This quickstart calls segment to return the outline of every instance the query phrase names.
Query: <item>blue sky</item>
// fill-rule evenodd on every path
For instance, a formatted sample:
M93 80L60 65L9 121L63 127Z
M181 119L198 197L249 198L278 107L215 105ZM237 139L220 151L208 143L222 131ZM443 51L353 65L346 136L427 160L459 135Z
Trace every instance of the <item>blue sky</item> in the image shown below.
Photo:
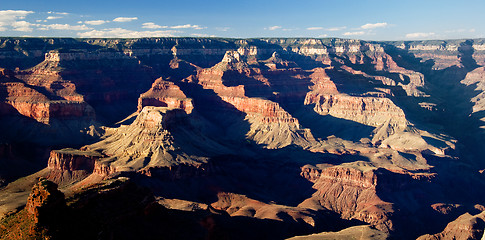
M485 1L481 0L418 0L362 0L358 1L342 0L277 0L242 0L236 1L204 0L179 0L171 1L137 0L128 1L120 0L85 0L81 1L55 0L29 0L3 1L0 5L0 36L69 37L162 37L166 36L187 37L226 37L241 38L264 37L335 37L371 40L403 40L434 39L485 38Z

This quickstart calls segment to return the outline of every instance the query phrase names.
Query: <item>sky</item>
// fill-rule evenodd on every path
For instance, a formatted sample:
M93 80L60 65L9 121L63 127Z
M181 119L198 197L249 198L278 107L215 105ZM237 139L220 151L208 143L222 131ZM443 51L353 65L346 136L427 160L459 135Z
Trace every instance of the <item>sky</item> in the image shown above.
M246 0L176 0L170 1L158 0L86 0L80 1L58 0L0 0L0 37L51 37L106 38L169 37L219 37L242 38L277 37L300 37L321 38L332 37L371 40L416 40L439 39L485 38L485 0L349 0Z

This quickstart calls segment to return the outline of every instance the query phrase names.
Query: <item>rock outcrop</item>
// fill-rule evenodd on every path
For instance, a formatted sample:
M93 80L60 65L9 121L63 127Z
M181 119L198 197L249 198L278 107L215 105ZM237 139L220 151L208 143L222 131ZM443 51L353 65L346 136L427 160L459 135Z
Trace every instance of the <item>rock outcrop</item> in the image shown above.
M14 73L5 69L0 69L0 92L2 92L2 113L13 115L17 113L45 124L49 124L53 119L64 120L78 118L76 119L94 120L95 116L94 111L84 100L82 96L76 93L75 87L72 83L55 81L51 82L48 86L42 84L25 82L15 77Z
M33 188L28 200L27 199L26 211L33 216L34 220L34 224L42 226L51 224L59 219L55 219L60 216L62 212L66 207L65 199L64 194L57 189L57 184L54 183L45 179L39 179L39 181Z
M468 73L467 72L466 78L461 81L461 83L467 86L476 86L474 90L478 92L479 93L470 100L474 103L473 109L473 113L479 112L485 110L485 103L483 99L484 99L485 95L485 67L480 67Z
M91 174L95 173L104 177L108 176L113 172L109 171L103 170L99 163L99 159L103 156L96 152L83 151L72 149L63 149L61 150L53 150L50 155L47 168L51 171L47 177L50 180L60 184L64 184L71 183L82 180Z
M353 239L362 240L366 239L383 240L389 239L389 234L379 231L368 226L355 226L342 230L338 232L326 232L315 234L310 235L293 237L288 239L289 240L338 240Z
M184 110L188 114L190 114L194 108L193 105L192 99L188 98L180 89L180 88L171 82L165 81L161 78L158 78L153 84L151 88L148 92L141 94L138 100L138 111L140 111L146 106L164 107L173 108L179 108Z
M66 205L65 197L63 193L57 189L58 185L41 177L33 187L27 201L25 208L16 213L13 213L0 223L0 239L61 239L65 236L60 232L64 231L63 227L66 223L65 213L69 209Z
M393 225L390 218L393 212L393 204L383 200L377 195L378 188L384 188L386 187L378 184L378 176L375 169L370 169L362 170L353 168L335 167L330 167L322 170L319 177L313 186L317 191L311 199L308 199L299 205L301 207L306 207L310 208L315 207L315 204L338 213L345 219L358 219L371 225L384 232L388 232L393 230Z
M198 72L197 76L198 82L203 88L213 90L224 101L228 103L236 109L246 115L245 119L250 123L250 129L247 134L248 138L271 149L284 147L293 144L303 146L307 146L315 141L311 133L308 129L301 128L297 119L292 116L277 102L263 98L267 96L264 89L271 85L268 79L263 75L259 69L250 68L244 58L247 56L242 56L237 52L228 51L220 63L209 69L204 69ZM260 95L262 97L248 97L249 92ZM226 85L224 82L231 81Z
M211 207L216 209L225 211L232 216L237 216L252 217L262 219L271 219L279 221L288 221L287 217L296 222L303 222L314 227L318 222L319 220L315 212L310 210L296 207L290 207L273 204L268 204L249 198L248 197L230 193L219 193L217 202L211 204Z
M138 114L131 125L123 125L116 129L103 140L97 143L83 147L87 154L93 151L101 153L105 156L95 161L94 172L106 174L115 172L136 171L149 176L158 175L163 178L176 179L205 174L210 171L209 157L216 153L224 151L223 147L201 135L192 127L185 111L181 109L162 107L145 106ZM179 137L174 139L174 134Z
M309 95L305 100L305 104L315 104L315 111L323 116L328 114L335 117L350 120L372 126L379 126L391 120L391 123L396 126L405 127L407 123L404 112L398 107L388 98L364 97L358 97L342 95L319 95L313 96Z
M468 213L463 214L455 220L449 223L443 231L439 233L432 235L424 235L418 238L420 240L431 240L454 239L475 239L479 240L483 239L485 226L485 212L476 215L472 215Z

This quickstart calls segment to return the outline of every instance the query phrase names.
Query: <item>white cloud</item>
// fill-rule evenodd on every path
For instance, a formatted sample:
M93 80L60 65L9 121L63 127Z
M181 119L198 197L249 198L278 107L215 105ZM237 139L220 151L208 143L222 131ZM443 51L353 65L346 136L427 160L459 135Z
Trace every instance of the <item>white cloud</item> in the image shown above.
M308 30L318 30L333 31L339 31L347 28L344 26L340 27L334 27L330 28L316 27L311 27L305 28Z
M355 32L346 32L342 34L345 36L352 36L363 35L366 33L363 31L359 31Z
M69 13L65 12L56 12L50 11L46 13L50 14L54 14L65 15L69 15Z
M88 27L85 25L78 25L60 24L51 24L49 25L43 25L37 30L62 30L81 31L90 30L93 28Z
M15 31L23 31L27 32L32 31L31 24L25 21L16 21L19 20L23 20L28 15L34 13L33 11L15 10L1 10L0 13L0 31L4 31L8 30L8 27L13 27Z
M33 11L15 10L1 10L0 13L0 22L12 21L12 22L18 19L25 19L25 17L29 14L35 13Z
M230 27L216 27L217 32L218 31L222 31L225 32L231 29Z
M279 26L270 26L272 27L268 27L267 29L272 31L275 30L280 29L283 27Z
M113 18L113 22L129 22L139 19L136 17L118 17L114 19Z
M307 30L323 30L323 27L308 27Z
M324 35L320 35L317 37L322 38L328 37L328 34L322 34Z
M186 25L182 25L172 26L169 28L176 29L185 29L192 28L198 30L205 29L205 27L202 27L198 25L184 24Z
M10 26L14 28L12 29L15 31L28 32L32 32L33 30L33 28L32 27L40 25L38 24L33 24L29 22L23 21L17 21L10 24Z
M51 20L63 18L62 16L49 16L45 19L47 20Z
M101 25L109 22L110 21L100 20L88 20L90 21L85 21L84 20L84 24L93 25ZM77 22L79 23L83 23L82 21Z
M339 31L343 30L347 28L346 26L341 26L343 27L335 27L324 29L327 31Z
M388 25L388 23L384 22L380 23L368 23L366 24L361 26L361 29L369 29L380 28L387 27Z
M418 32L414 33L410 33L405 35L406 38L416 39L419 38L427 38L435 36L435 33L433 32L423 33L425 32Z
M173 37L175 33L177 33L180 31L170 30L144 31L137 31L129 30L121 28L109 28L111 29L95 30L89 31L87 32L77 33L78 36L84 38L131 38L152 37Z
M150 29L154 29L167 28L167 26L161 26L156 24L152 22L146 22L148 23L143 23L142 26L142 28Z

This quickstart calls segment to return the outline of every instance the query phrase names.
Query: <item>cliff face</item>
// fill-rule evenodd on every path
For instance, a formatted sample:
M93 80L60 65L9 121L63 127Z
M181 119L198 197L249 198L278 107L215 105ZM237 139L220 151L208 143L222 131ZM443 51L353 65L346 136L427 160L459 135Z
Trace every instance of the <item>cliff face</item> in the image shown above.
M79 118L94 119L94 111L84 100L82 96L76 93L75 85L71 83L63 81L53 81L46 83L23 81L15 77L14 73L5 69L0 69L0 79L2 79L0 90L2 92L3 104L4 107L2 111L13 115L16 111L8 110L9 105L22 115L48 125L51 119L68 119Z
M34 224L43 225L47 225L55 221L56 215L60 215L62 210L66 207L65 203L64 194L57 189L57 185L54 183L44 179L41 179L33 188L28 200L27 199L26 211L34 217Z
M370 224L380 230L386 232L392 231L394 227L390 218L394 211L392 203L383 201L377 194L378 177L375 173L375 170L363 171L354 168L332 167L322 170L319 177L315 182L313 188L318 189L313 197L319 204L325 208L339 213L344 219L357 219ZM312 200L307 200L299 206L311 206Z
M83 148L86 151L102 152L103 156L95 159L93 168L95 173L107 176L115 172L136 171L147 176L158 175L162 178L176 179L205 174L212 169L206 158L217 151L223 151L223 147L218 145L203 137L197 131L191 130L191 124L183 110L164 107L145 106L138 114L132 124L119 127L109 134L106 139ZM175 141L174 136L180 137ZM203 151L198 149L205 147ZM184 132L179 134L179 130Z
M194 107L191 99L187 98L185 94L182 92L178 86L171 82L165 81L161 78L158 78L152 85L151 89L147 92L141 94L138 100L138 111L140 111L146 106L166 107L171 108L179 108L184 110L187 114L191 113Z
M94 52L86 49L74 49L66 52L58 51L52 51L45 53L44 60L33 67L19 72L17 76L28 84L42 87L57 96L59 100L76 101L86 101L101 113L101 118L113 121L131 113L136 107L136 100L141 93L147 90L152 82L151 70L140 64L139 60L130 57L121 52L113 51L94 50ZM121 110L126 107L126 111Z
M60 232L64 231L61 226L65 223L65 216L67 208L64 194L60 191L58 189L56 184L41 177L33 186L27 201L27 205L21 210L16 213L12 214L6 219L2 219L0 233L1 239L54 239L63 237Z
M1 143L19 142L42 143L47 147L74 147L51 151L50 157L45 157L48 167L39 174L73 192L119 176L128 176L152 188L161 200L177 202L177 198L207 206L233 217L241 217L249 221L272 221L295 224L286 237L317 231L326 217L343 221L327 230L338 231L347 226L365 223L394 237L415 238L423 234L441 232L451 217L434 209L441 204L460 205L483 204L483 193L471 190L485 187L482 143L485 138L483 130L483 106L485 43L483 39L467 40L400 42L374 42L340 39L214 39L190 38L108 39L28 39L0 38L0 99ZM1 157L2 170L18 157L6 152ZM437 238L449 235L456 226L451 226ZM469 212L466 208L458 208L454 214ZM210 219L203 223L214 230ZM475 229L466 227L463 236Z
M108 171L108 172L102 170L102 167L99 166L99 159L103 156L96 152L89 152L70 149L63 149L61 150L57 150L51 151L47 168L50 170L47 179L55 182L61 184L78 181L82 180L93 173L105 177L109 176L112 172Z
M437 240L444 239L483 239L485 226L485 214L484 212L474 215L467 213L462 215L455 220L449 223L443 231L439 233L432 235L424 235L419 237L418 240L437 239Z
M333 211L339 213L342 218L347 219L357 219L369 224L379 230L388 233L396 230L411 223L407 221L416 221L421 217L421 213L414 213L416 218L412 219L408 216L403 219L400 215L403 209L413 209L412 212L423 207L421 204L434 200L422 195L423 187L433 182L437 182L436 174L426 173L394 172L381 168L376 168L363 162L350 164L342 164L338 166L327 167L320 169L309 166L302 168L302 175L314 183L313 187L316 191L311 197L302 202L299 207L318 209L322 207ZM404 234L399 237L409 237L413 234ZM427 210L421 209L425 216Z

